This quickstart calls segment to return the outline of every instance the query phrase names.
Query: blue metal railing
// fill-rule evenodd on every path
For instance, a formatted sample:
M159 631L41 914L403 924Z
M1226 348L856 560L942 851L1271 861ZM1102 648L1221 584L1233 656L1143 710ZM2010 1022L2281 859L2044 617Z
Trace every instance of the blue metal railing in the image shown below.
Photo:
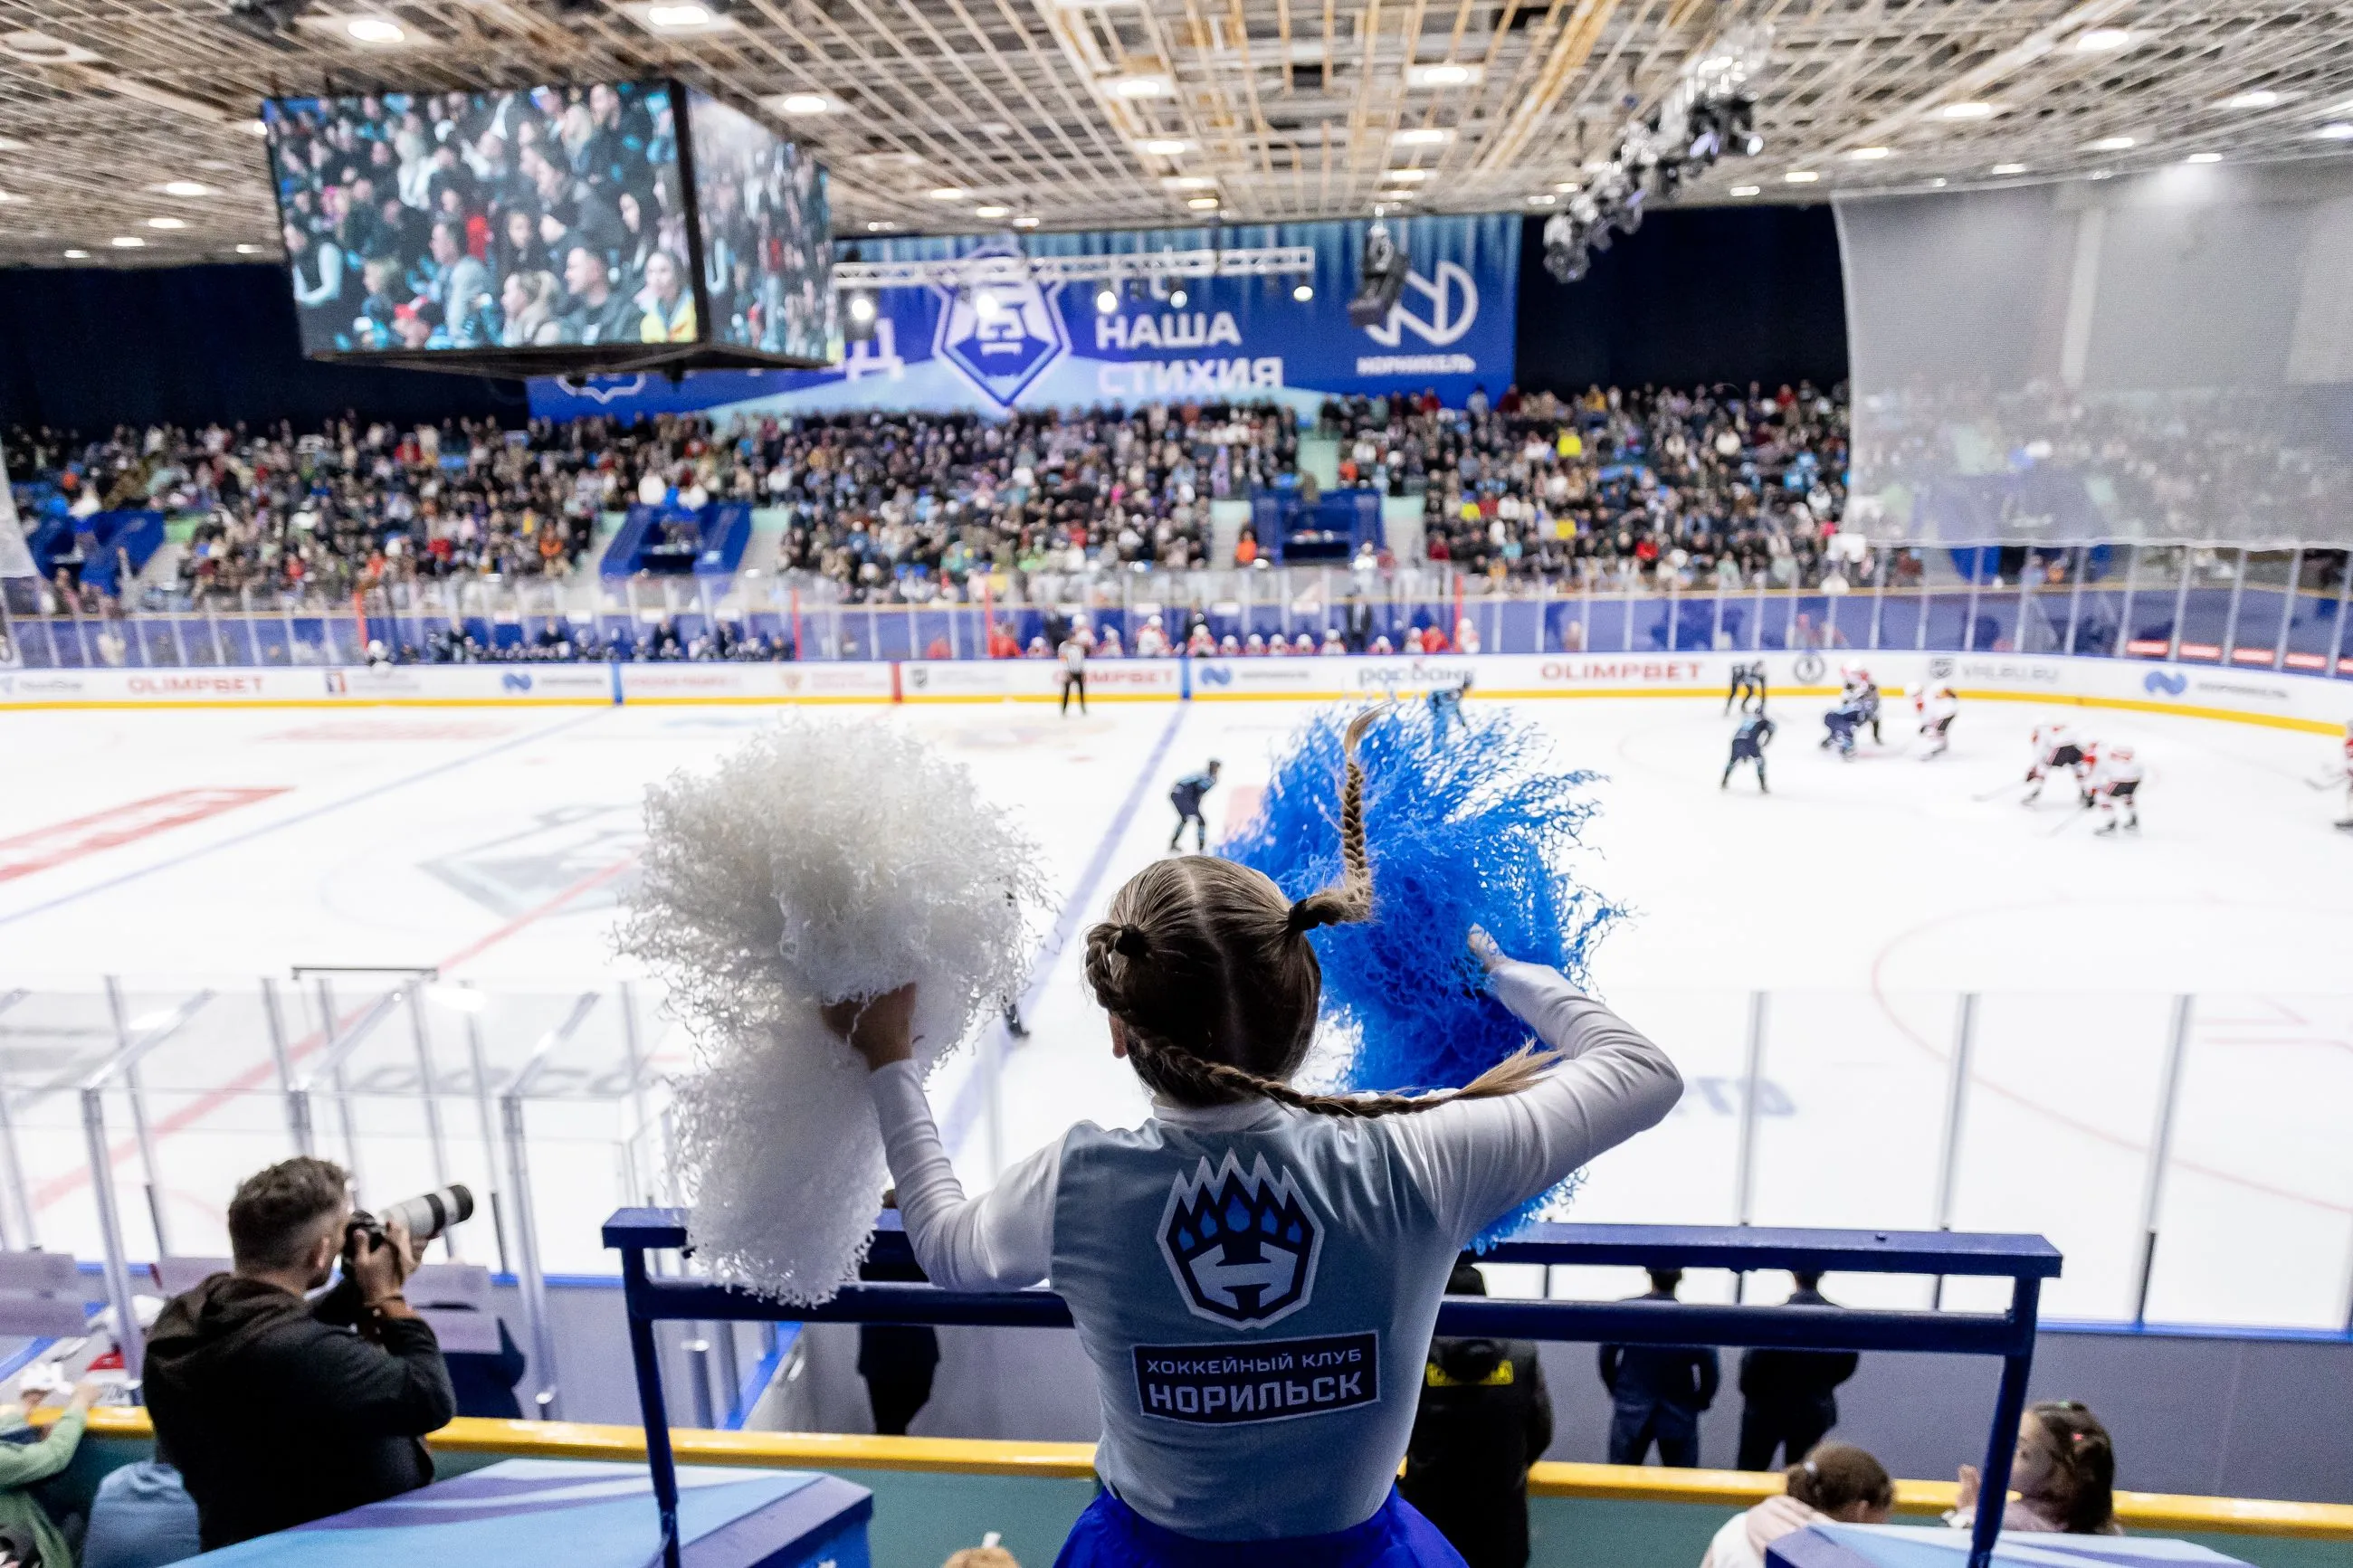
M1599 1302L1450 1296L1439 1310L1440 1334L1658 1345L1710 1344L1818 1350L1960 1353L1998 1357L2003 1364L1971 1539L1968 1568L1988 1568L1999 1533L2034 1347L2041 1282L2060 1275L2062 1255L2042 1237L1941 1232L1883 1232L1745 1227L1535 1225L1487 1253L1488 1260L1553 1265L1619 1265L2010 1278L2010 1306L2000 1315L1788 1306L1711 1305L1645 1300ZM1052 1291L952 1292L923 1284L850 1283L822 1307L790 1308L708 1279L655 1275L649 1254L687 1247L686 1211L668 1207L617 1210L604 1226L604 1244L620 1251L628 1330L668 1568L679 1568L678 1485L652 1324L660 1321L888 1322L1049 1328L1072 1325L1069 1307ZM873 1257L885 1261L913 1261L895 1215L885 1215L873 1237Z

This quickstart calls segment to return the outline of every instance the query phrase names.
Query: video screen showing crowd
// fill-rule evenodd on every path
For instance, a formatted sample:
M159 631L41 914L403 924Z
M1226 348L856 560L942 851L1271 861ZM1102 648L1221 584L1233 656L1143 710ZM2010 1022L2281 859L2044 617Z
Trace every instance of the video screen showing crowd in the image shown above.
M689 117L696 215L702 244L703 276L715 341L793 360L828 364L840 358L841 345L831 277L831 230L825 172L812 156L744 115L696 92L691 95Z
M305 354L695 342L699 337L674 89L658 81L499 91L272 100L263 113Z

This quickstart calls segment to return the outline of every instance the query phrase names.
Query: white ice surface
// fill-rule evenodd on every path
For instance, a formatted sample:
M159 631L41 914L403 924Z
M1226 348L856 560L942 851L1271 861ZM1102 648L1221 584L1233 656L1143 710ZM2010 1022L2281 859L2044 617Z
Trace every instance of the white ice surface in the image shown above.
M1820 702L1783 706L1769 798L1745 774L1717 788L1729 722L1705 700L1619 699L1528 703L1568 763L1608 774L1582 879L1633 909L1595 966L1603 995L1675 1053L1694 1089L1668 1124L1597 1163L1576 1211L1588 1220L1731 1222L1751 991L1769 991L1751 1215L1757 1224L1931 1226L1958 992L1982 994L1950 1218L1956 1227L2044 1231L2070 1256L2045 1309L2059 1317L2128 1317L2173 994L2196 994L2147 1310L2154 1320L2341 1327L2353 1285L2353 983L2344 976L2353 921L2338 798L2305 787L2335 749L2326 737L2189 719L2063 710L2080 730L2136 745L2149 771L2140 834L2096 837L2063 782L2030 809L2013 802L2031 725L2061 710L1982 702L1963 711L1949 756L1922 763L1892 702L1889 742L1846 763L1815 748ZM171 791L222 785L285 792L0 882L0 994L35 993L0 1016L0 1047L43 1240L97 1252L77 1108L53 1087L100 1059L115 1038L97 977L121 974L132 1019L146 1022L209 985L217 994L144 1068L173 1251L218 1251L221 1205L236 1177L289 1147L255 978L276 979L290 1045L318 1061L318 994L293 966L432 965L492 998L474 1019L494 1089L588 993L600 997L543 1072L532 1114L534 1201L551 1269L605 1271L595 1225L628 1191L616 1142L638 1117L619 1089L627 1046L607 932L636 840L644 783L710 757L764 720L755 710L666 708L530 714L472 710L0 715L0 841L42 842L59 824ZM1124 876L1166 846L1169 784L1215 755L1227 771L1208 806L1213 829L1245 813L1274 749L1305 710L1282 703L1100 706L1088 719L1016 704L863 710L939 740L1023 817L1082 932ZM1134 1121L1144 1102L1079 983L1074 940L1041 973L1022 1042L983 1041L1003 1079L993 1095L969 1059L950 1066L934 1092L973 1181L1079 1120ZM346 1066L365 1190L386 1197L428 1183L434 1168L415 1097L417 1031L403 1008L387 1015ZM436 1002L423 1010L452 1174L486 1182L463 1015ZM126 1100L111 1110L132 1252L154 1250ZM640 1048L681 1067L675 1038L641 987L634 1015ZM388 982L341 974L332 998L345 1028ZM1923 1283L1841 1280L1843 1300L1916 1304ZM322 1153L351 1149L326 1080L313 1110ZM1555 1288L1604 1294L1623 1283L1606 1271ZM1955 1286L1947 1303L1991 1305L1982 1289Z

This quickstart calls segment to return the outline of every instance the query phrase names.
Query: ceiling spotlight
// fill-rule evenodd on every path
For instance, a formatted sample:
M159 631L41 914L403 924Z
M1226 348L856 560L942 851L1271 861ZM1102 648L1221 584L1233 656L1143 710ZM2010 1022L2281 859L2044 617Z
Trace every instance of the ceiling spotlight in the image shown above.
M931 200L942 202L958 202L967 199L971 194L966 188L954 185L944 185L931 189L927 194Z
M852 321L861 324L872 321L877 314L877 305L871 295L861 292L851 294L847 304L847 312Z
M1200 211L1215 210L1219 205L1219 200L1217 196L1205 195L1188 198L1186 205L1190 210Z
M2092 54L2113 52L2126 48L2135 41L2134 35L2126 29L2112 27L2095 27L2078 35L2073 41L2073 47L2077 52Z
M1808 170L1792 170L1785 173L1783 178L1786 183L1794 184L1809 184L1820 182L1820 176L1818 172Z
M1875 161L1886 159L1891 156L1892 151L1889 147L1873 145L1857 148L1852 150L1847 154L1851 159L1858 161Z
M183 229L187 226L185 220L180 218L168 216L159 216L145 220L146 226L152 228L167 231Z
M1100 314L1107 315L1116 312L1120 303L1120 294L1116 288L1107 283L1100 289L1094 298L1094 305Z
M126 249L143 247L148 242L142 237L132 236L119 236L112 238L110 243L114 247Z
M993 290L984 289L976 293L973 301L976 313L982 321L991 321L1004 312L1004 304Z
M987 204L975 207L975 216L982 219L996 220L1008 217L1012 212L1009 206L997 204Z
M1976 100L1965 100L1944 105L1935 111L1937 117L1947 121L1979 121L1990 118L1998 112L1996 106L1989 102Z
M2021 174L2028 172L2028 165L2017 163L2001 163L1991 166L1989 173L1996 176L2008 176Z
M1201 175L1166 176L1162 183L1166 188L1174 191L1201 191L1213 189L1217 182L1212 177Z
M2085 144L2085 150L2103 152L2118 152L2132 149L2137 143L2137 139L2129 135L2116 135L2096 139Z
M1932 178L1928 183L1931 188L1945 188L1949 183L1948 179L1942 177Z
M363 44L377 46L396 45L406 41L406 31L396 23L387 18L375 16L356 16L345 21L344 30L351 38ZM699 6L686 7L700 10Z
M1184 309L1189 301L1188 292L1180 285L1171 289L1166 298L1171 308L1180 310Z
M2322 126L2313 132L2314 138L2329 141L2353 141L2353 122L2344 121L2335 121Z
M69 259L88 259L91 254L87 250L80 248L68 248L62 252L64 258Z
M212 188L193 180L180 179L171 181L150 188L159 193L176 197L192 199L204 197L213 194Z
M2221 101L2217 107L2231 110L2251 110L2272 108L2285 100L2288 96L2277 90L2266 89L2259 89L2240 92Z
M1013 226L1024 229L1035 228L1039 225L1040 219L1034 216L1023 216L1013 218Z
M795 92L782 95L771 100L776 110L785 116L804 116L821 115L830 111L832 102L822 94L807 92Z
M258 137L266 137L269 133L269 127L265 121L258 118L242 122L242 128L247 133Z
M1552 188L1557 195L1575 195L1581 189L1580 183L1574 181L1562 181L1555 184Z
M1417 127L1398 130L1392 134L1391 142L1399 145L1436 145L1445 143L1452 140L1454 133L1451 129L1436 127Z
M691 0L672 0L672 3L657 3L647 5L643 13L647 26L659 30L690 30L712 26L718 19L709 6Z
M2222 156L2220 153L2207 152L2190 153L2183 162L2189 164L2211 164L2222 162Z
M1178 138L1152 138L1140 142L1140 151L1148 155L1161 157L1173 157L1180 155L1191 150L1192 144L1189 141Z
M1294 286L1292 291L1292 297L1295 301L1303 303L1310 302L1314 299L1314 291L1312 284L1303 281Z
M1468 64L1449 62L1437 64L1409 66L1406 74L1408 86L1419 88L1447 88L1472 85L1483 78L1483 68Z
M1754 184L1743 184L1730 187L1728 195L1736 197L1751 197L1761 194L1761 187Z
M894 222L884 220L870 220L864 226L867 232L873 233L886 233L897 231L902 226Z
M1400 183L1418 183L1428 180L1431 174L1430 170L1417 168L1390 168L1383 170L1381 178Z
M263 247L258 244L248 243L239 243L234 248L237 255L256 255L262 254Z
M1166 95L1172 90L1170 82L1164 77L1149 75L1130 75L1113 79L1109 85L1111 90L1115 96L1124 99L1142 99Z
M1528 205L1539 207L1547 207L1556 205L1557 197L1551 194L1536 194L1526 196L1525 201Z

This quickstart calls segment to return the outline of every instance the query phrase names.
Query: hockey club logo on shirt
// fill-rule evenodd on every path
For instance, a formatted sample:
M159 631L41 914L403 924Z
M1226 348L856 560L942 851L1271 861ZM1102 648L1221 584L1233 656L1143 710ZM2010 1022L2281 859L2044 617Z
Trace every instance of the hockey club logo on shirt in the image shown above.
M1183 1300L1197 1317L1253 1328L1272 1324L1305 1305L1311 1298L1323 1228L1305 1208L1290 1171L1271 1167L1261 1153L1245 1174L1236 1155L1229 1151L1214 1169L1204 1156L1195 1174L1176 1176L1161 1223L1158 1241Z
M1140 1406L1147 1415L1201 1425L1223 1425L1282 1420L1348 1409L1378 1403L1378 1335L1369 1331L1333 1337L1169 1347L1138 1346L1133 1350Z

